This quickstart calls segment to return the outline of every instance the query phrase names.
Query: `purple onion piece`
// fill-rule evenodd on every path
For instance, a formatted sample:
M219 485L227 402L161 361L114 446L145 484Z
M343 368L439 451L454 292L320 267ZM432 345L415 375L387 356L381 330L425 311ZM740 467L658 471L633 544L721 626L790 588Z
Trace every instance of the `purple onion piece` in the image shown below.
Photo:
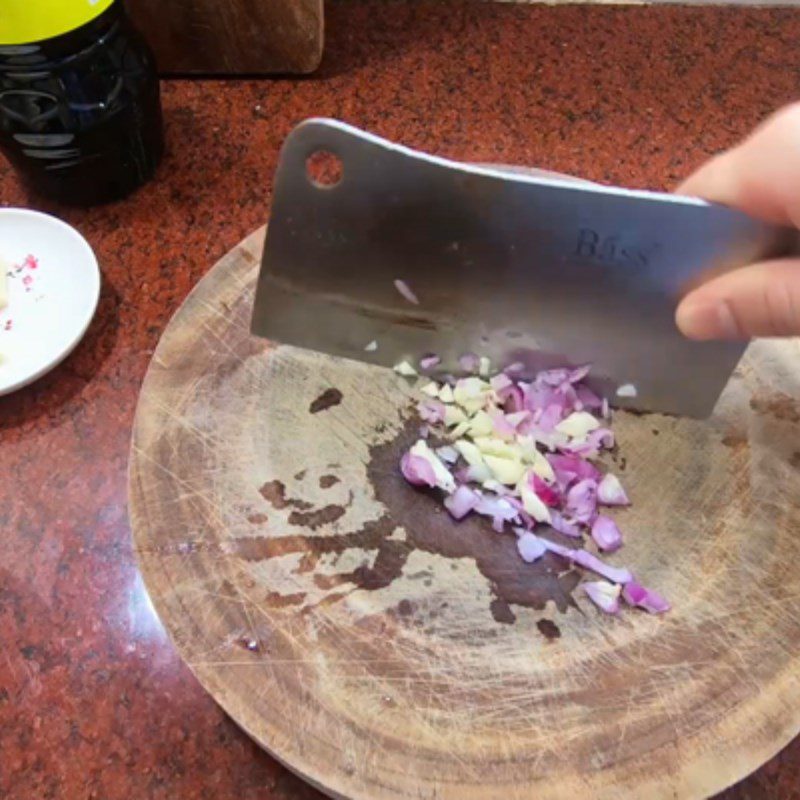
M457 520L462 519L474 509L480 498L476 492L465 485L461 485L449 496L445 498L444 504L450 514Z
M400 465L401 471L405 479L411 484L417 486L425 486L434 487L436 484L436 477L432 466L425 458L409 453L405 453L401 459Z
M599 548L606 552L612 552L618 549L622 544L622 535L615 521L608 516L598 515L594 521L591 528L591 536Z
M526 531L519 536L517 540L517 549L522 559L528 563L533 563L542 557L547 550L540 538L532 533Z
M625 600L629 605L639 607L652 614L657 614L669 611L671 607L668 601L656 592L652 590L647 589L633 579L623 587L622 594Z

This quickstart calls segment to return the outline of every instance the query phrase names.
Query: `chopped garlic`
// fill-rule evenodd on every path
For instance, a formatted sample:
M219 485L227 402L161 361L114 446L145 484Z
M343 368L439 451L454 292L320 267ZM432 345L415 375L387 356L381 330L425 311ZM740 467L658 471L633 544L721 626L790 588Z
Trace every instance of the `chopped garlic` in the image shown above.
M458 381L453 392L455 402L467 411L468 413L473 414L485 406L487 396L491 391L489 384L476 377L468 377Z
M489 436L494 431L494 424L492 419L486 412L481 410L476 413L472 418L470 431L473 438L484 436Z
M490 455L502 458L522 461L522 451L518 446L494 437L474 437L475 444L484 455Z
M421 392L432 398L439 398L439 388L435 382L430 382L421 388Z
M394 371L398 374L407 377L413 377L418 375L417 371L411 364L406 361L403 361L394 366Z
M522 459L525 463L530 464L533 471L541 478L549 482L555 481L555 474L547 458L537 449L534 438L529 436L518 437L518 445L521 451Z
M470 480L482 484L492 479L492 475L488 467L485 463L475 465L471 465L469 468L470 476Z
M447 427L451 427L457 425L465 424L469 427L467 416L463 410L455 406L449 405L445 407L444 422Z
M378 345L377 341L373 340L367 344L364 348L365 352L373 352L377 350L378 349Z
M572 413L556 426L555 430L566 435L578 440L584 439L588 433L598 428L600 424L598 420L590 413L583 411L577 411Z
M489 357L481 357L479 360L479 367L478 371L480 376L484 377L488 377L491 369L491 363Z
M481 394L490 390L490 385L479 377L472 376L460 379L456 384L455 393L456 401L460 402L459 397L466 399L471 399L481 395Z
M469 421L465 421L458 424L450 433L450 437L455 440L461 439L464 435L468 433L470 426Z
M439 398L442 402L447 403L451 403L454 401L454 397L452 387L448 384L444 384L439 391Z
M552 483L556 480L556 477L552 467L544 455L537 451L537 452L532 465L532 470L542 479Z
M520 482L518 488L525 511L538 522L544 522L549 523L551 519L550 513L547 507L533 490L528 479L525 475Z
M466 440L460 439L453 444L467 463L471 466L476 466L484 464L483 456L477 446Z
M525 473L525 467L520 461L491 455L485 455L484 460L494 476L500 483L511 486L516 485Z
M636 387L632 384L628 383L622 385L617 388L616 395L619 397L636 398L638 393Z

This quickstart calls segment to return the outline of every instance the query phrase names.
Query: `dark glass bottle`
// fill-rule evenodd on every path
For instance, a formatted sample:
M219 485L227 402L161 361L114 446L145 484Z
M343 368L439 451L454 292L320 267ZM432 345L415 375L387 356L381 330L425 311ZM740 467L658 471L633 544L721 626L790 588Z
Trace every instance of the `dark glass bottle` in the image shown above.
M159 87L152 52L131 24L120 0L114 0L106 9L78 28L35 42L0 45L0 150L17 170L25 183L42 196L70 204L90 205L122 198L152 178L163 152L163 131ZM27 0L34 8L40 0Z

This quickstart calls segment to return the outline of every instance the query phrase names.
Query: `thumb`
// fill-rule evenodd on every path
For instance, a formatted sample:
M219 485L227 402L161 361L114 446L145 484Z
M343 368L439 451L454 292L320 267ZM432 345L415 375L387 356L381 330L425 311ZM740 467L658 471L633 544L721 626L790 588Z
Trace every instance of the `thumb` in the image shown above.
M700 340L723 339L744 339L756 336L788 336L800 334L800 259L785 259L759 263L733 271L712 280L687 295L680 304L676 313L676 322L682 333L690 338Z
M784 108L765 121L742 143L710 161L691 176L677 191L683 194L690 194L738 208L752 215L778 224L800 227L800 103ZM787 258L748 266L715 278L691 292L681 302L676 313L677 326L686 336L696 339L741 339L758 336L800 335L800 259Z

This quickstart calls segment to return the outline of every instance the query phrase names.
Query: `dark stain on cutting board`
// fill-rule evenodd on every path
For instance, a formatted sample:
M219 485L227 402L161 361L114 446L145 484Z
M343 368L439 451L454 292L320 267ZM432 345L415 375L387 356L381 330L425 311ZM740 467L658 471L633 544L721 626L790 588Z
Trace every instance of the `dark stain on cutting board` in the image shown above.
M388 512L377 520L366 523L361 530L347 533L324 533L308 536L301 533L287 536L246 538L228 544L233 554L247 560L259 560L299 552L305 553L300 572L307 572L315 566L320 555L341 553L351 548L377 550L371 567L367 561L349 572L325 577L326 587L348 583L365 590L375 590L387 587L400 577L411 553L417 550L452 559L471 559L485 578L494 597L489 609L496 622L507 624L515 622L512 604L542 610L551 599L559 611L564 612L571 606L577 607L571 595L581 577L560 557L550 553L534 564L527 564L520 558L513 535L498 534L484 518L473 515L457 523L447 514L435 492L412 488L401 476L398 466L401 455L417 437L417 423L410 422L395 440L373 446L366 473L377 498ZM288 523L314 529L334 523L345 514L345 505L327 505L315 511L306 501L287 497L285 488L280 481L270 481L260 488L261 495L277 508L292 508ZM393 534L401 526L406 534L405 538ZM547 533L556 541L563 541L555 531Z
M339 389L333 388L329 388L310 403L309 410L310 414L315 414L340 404L343 398L343 394Z
M800 406L796 400L789 395L780 393L764 397L755 396L751 399L750 406L753 411L760 414L768 414L778 420L793 423L800 422Z
M331 504L316 510L308 511L292 511L289 517L289 524L305 527L315 530L325 525L333 523L342 517L345 513L345 508L340 505Z
M287 499L285 484L278 480L273 480L265 483L260 487L259 492L265 500L267 500L275 509L283 509L289 507L302 511L306 511L314 508L313 504L306 501L295 499Z
M537 622L537 628L544 637L550 641L552 641L561 637L561 632L558 626L550 619L542 619Z

